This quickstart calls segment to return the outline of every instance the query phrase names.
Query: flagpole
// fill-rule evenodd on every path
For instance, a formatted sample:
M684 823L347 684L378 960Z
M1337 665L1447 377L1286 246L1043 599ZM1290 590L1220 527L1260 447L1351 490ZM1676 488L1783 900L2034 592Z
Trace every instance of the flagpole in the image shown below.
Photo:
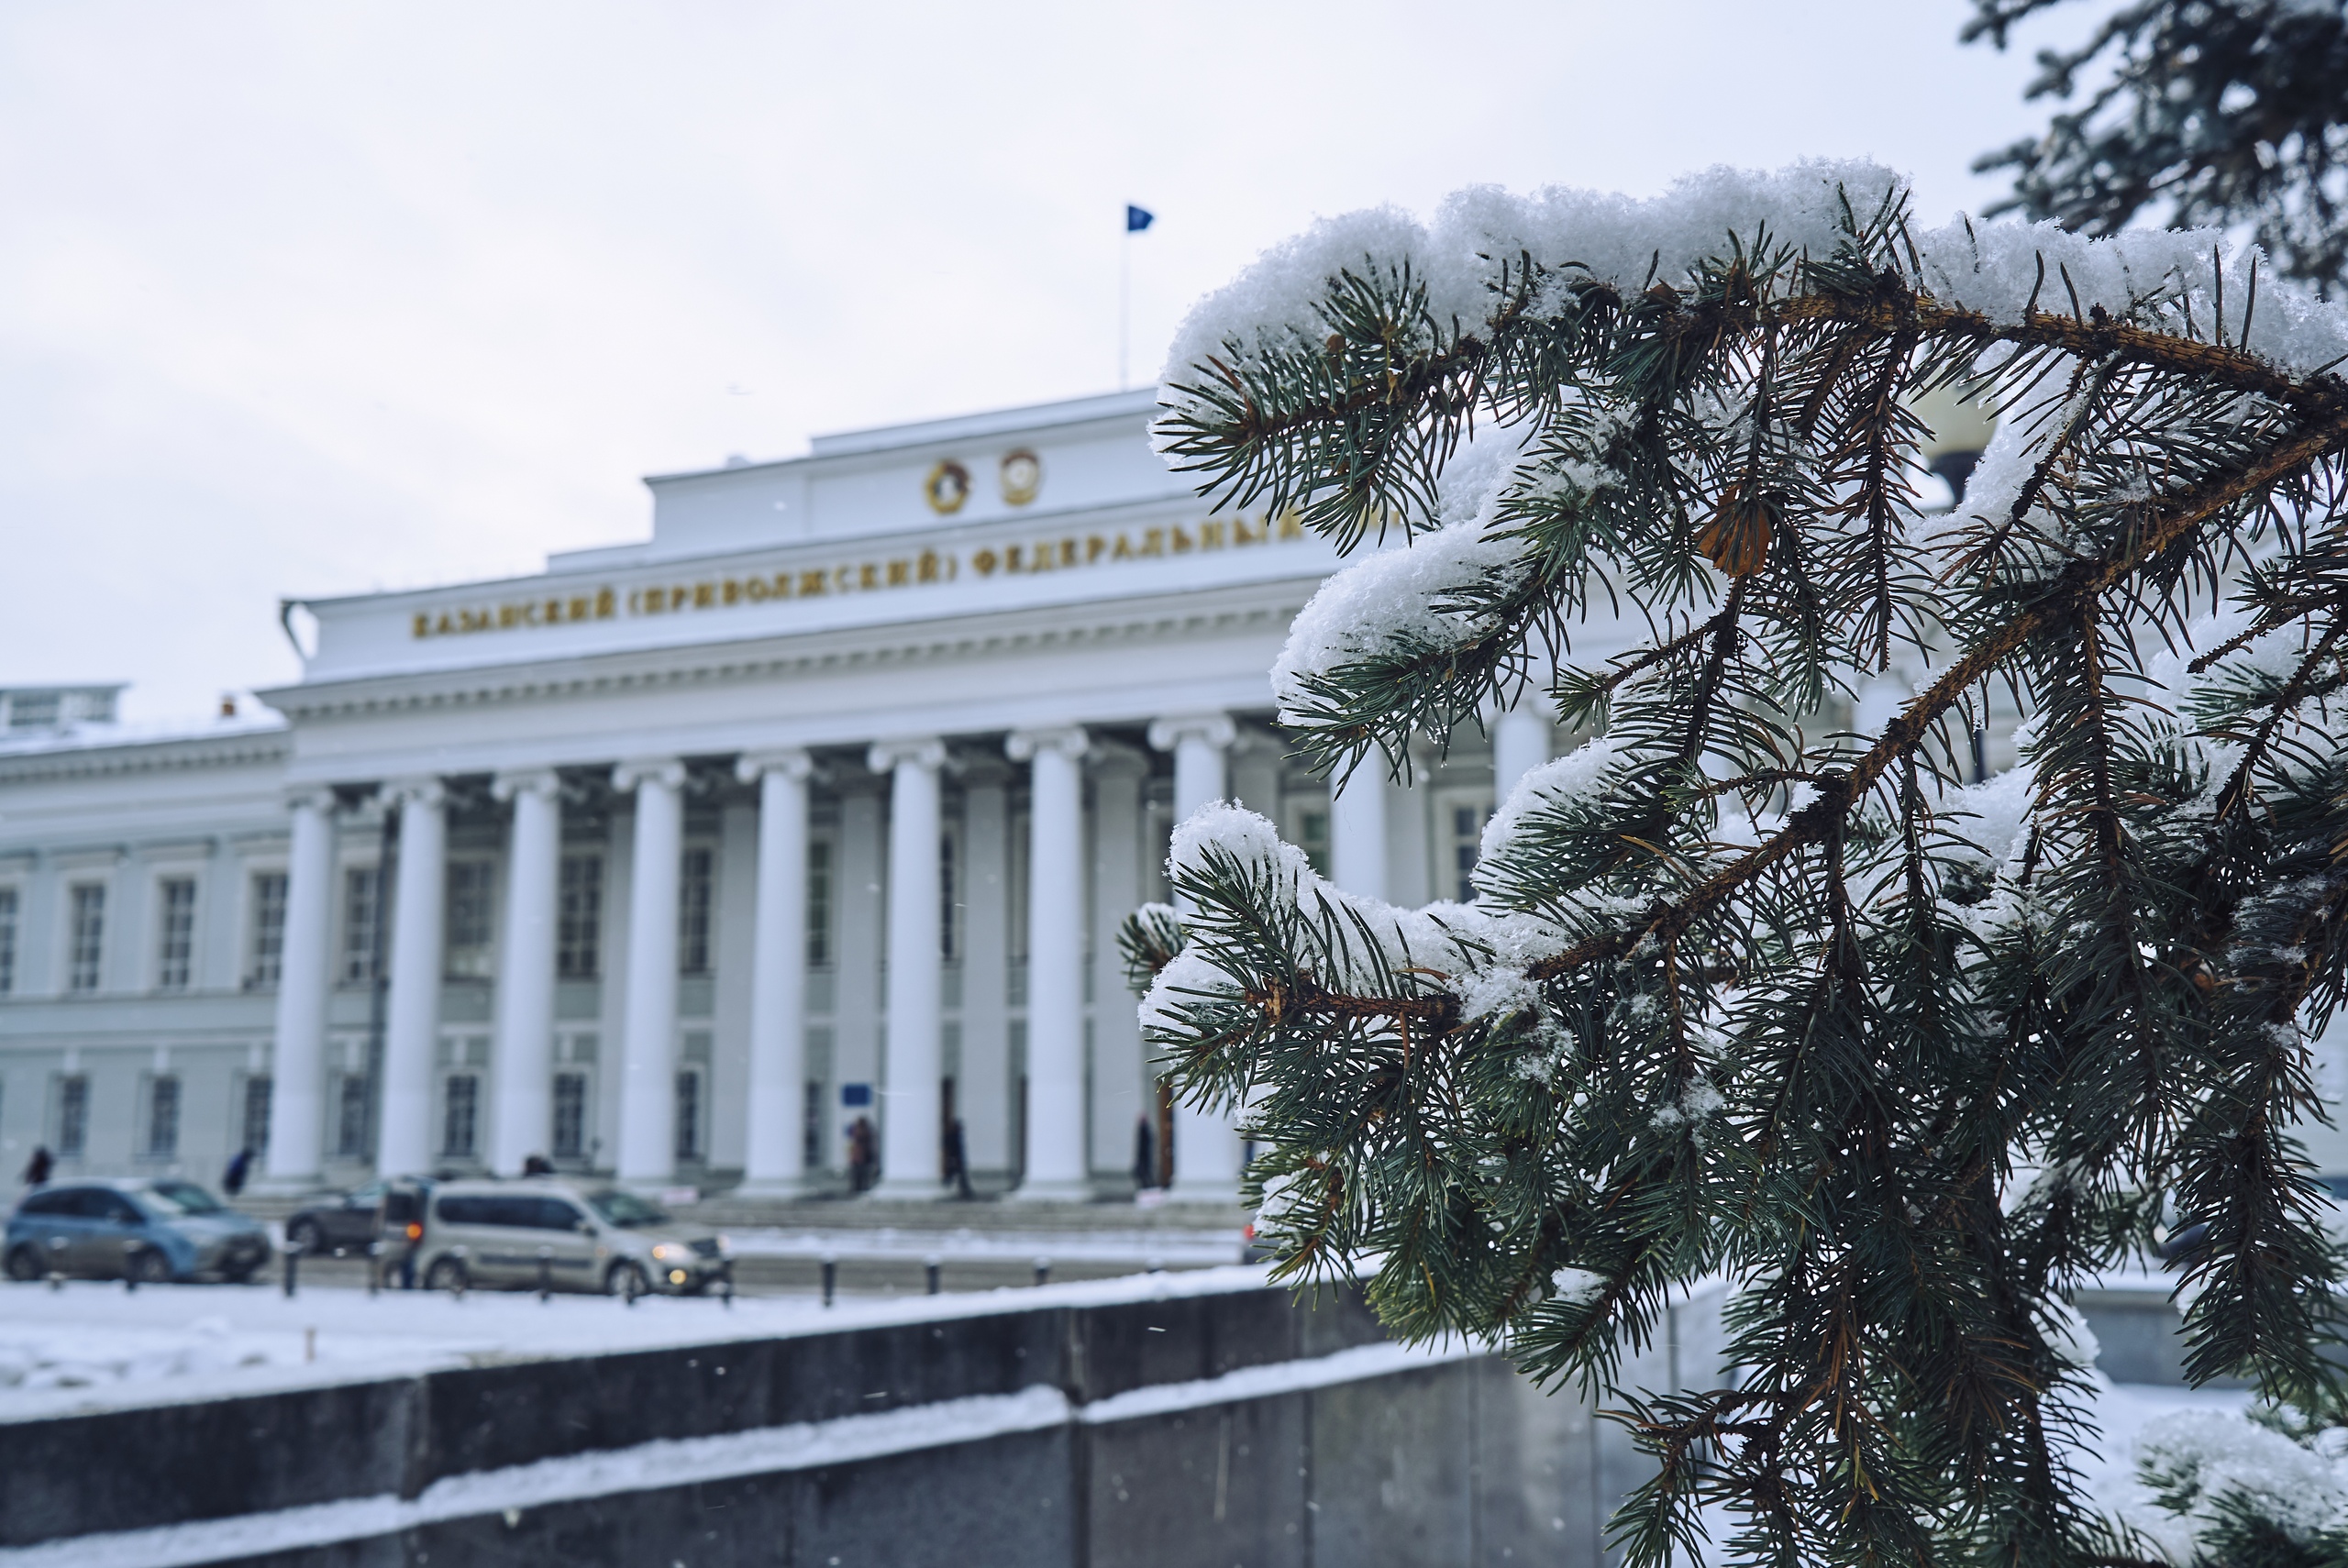
M1129 386L1130 253L1132 239L1132 229L1129 218L1124 227L1121 238L1118 343L1118 391L1124 392Z

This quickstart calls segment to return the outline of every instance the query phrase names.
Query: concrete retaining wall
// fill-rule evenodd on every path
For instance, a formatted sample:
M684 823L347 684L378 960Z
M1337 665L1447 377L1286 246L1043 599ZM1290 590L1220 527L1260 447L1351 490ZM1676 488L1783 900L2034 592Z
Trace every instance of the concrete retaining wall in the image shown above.
M1017 1292L998 1309L942 1297L936 1317L655 1352L526 1362L136 1411L0 1423L0 1568L102 1568L231 1562L272 1565L634 1564L1151 1568L1274 1564L1600 1563L1603 1521L1637 1467L1619 1432L1570 1397L1545 1397L1504 1363L1457 1349L1420 1353L1391 1345L1357 1296L1299 1306L1285 1291L1191 1275ZM1680 1353L1702 1360L1717 1307L1683 1309L1644 1382L1670 1375Z

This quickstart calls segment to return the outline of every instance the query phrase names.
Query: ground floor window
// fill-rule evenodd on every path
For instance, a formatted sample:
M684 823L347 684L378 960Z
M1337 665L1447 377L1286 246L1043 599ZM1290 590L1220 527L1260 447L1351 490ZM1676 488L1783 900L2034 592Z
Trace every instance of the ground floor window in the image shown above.
M88 1123L89 1086L86 1076L72 1073L58 1079L57 1121L55 1137L58 1155L67 1158L80 1157L85 1152Z
M701 1118L701 1075L695 1070L677 1074L676 1086L675 1158L680 1161L699 1161L702 1157Z
M254 1075L247 1077L244 1085L239 1148L259 1152L266 1149L269 1136L272 1079L266 1076Z
M166 1159L175 1157L178 1152L182 1098L180 1079L174 1074L158 1074L150 1080L145 1154L150 1158Z
M449 1156L470 1157L476 1153L479 1078L474 1073L451 1074L445 1081L442 1153Z
M553 1079L551 1154L554 1158L576 1160L584 1157L587 1111L587 1078L581 1072L558 1073Z
M822 1080L811 1079L805 1082L801 1129L803 1166L810 1171L825 1168L825 1086Z
M340 1079L337 1103L337 1127L336 1152L339 1158L360 1159L365 1156L368 1119L369 1088L366 1077L357 1074L347 1074Z

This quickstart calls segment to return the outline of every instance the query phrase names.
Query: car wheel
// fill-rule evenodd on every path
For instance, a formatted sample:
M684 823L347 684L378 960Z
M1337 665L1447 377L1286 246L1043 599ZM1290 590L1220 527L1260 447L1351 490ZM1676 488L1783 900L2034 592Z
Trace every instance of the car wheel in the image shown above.
M130 1275L138 1282L143 1284L164 1284L172 1281L173 1272L170 1261L160 1250L147 1246L138 1253L129 1264Z
M425 1274L425 1286L430 1290L460 1293L468 1287L469 1275L465 1264L459 1258L444 1256L434 1261Z
M322 1229L315 1220L305 1218L295 1220L287 1230L287 1243L289 1248L297 1248L308 1256L318 1256L326 1251L326 1242Z
M19 1246L6 1255L6 1272L11 1280L20 1283L36 1282L43 1276L41 1260L34 1249L28 1246Z
M622 1261L613 1264L606 1273L604 1283L606 1291L610 1295L624 1297L648 1295L652 1288L649 1277L641 1266L632 1262Z

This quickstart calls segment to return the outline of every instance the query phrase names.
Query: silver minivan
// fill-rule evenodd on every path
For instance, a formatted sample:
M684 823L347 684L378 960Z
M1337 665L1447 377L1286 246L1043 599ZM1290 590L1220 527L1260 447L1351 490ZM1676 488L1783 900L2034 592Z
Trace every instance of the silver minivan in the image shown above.
M418 1250L426 1288L530 1287L544 1282L558 1289L620 1294L696 1294L727 1274L731 1254L725 1238L703 1227L680 1224L649 1201L622 1188L533 1178L521 1181L454 1181L433 1187Z

